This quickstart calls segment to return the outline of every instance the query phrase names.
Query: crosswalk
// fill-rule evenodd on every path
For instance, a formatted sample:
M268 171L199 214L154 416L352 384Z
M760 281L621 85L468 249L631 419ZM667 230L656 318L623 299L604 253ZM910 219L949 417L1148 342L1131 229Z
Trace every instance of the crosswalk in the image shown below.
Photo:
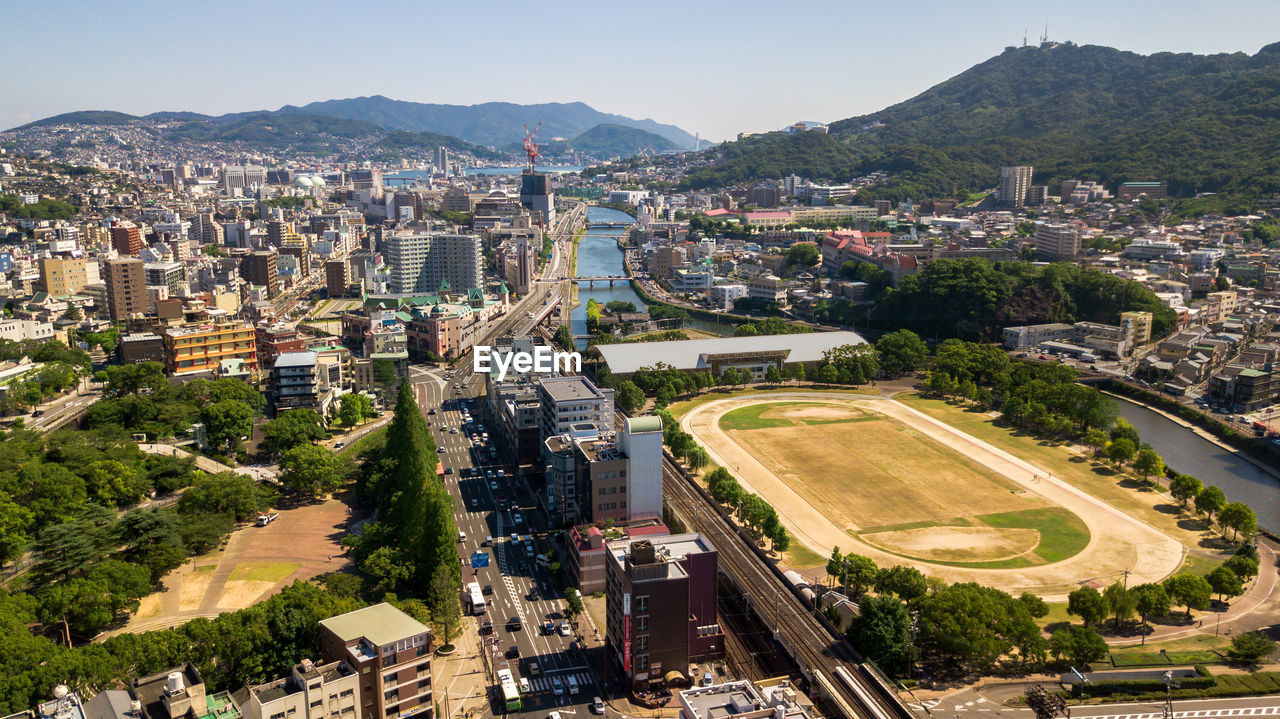
M576 680L580 688L580 693L587 693L587 687L592 686L593 682L592 675L587 671L574 672L556 675L560 677L562 687L565 687L564 691L567 692L567 680L569 676L573 676ZM529 679L533 691L538 692L551 692L553 689L553 683L551 677L547 676L542 676Z

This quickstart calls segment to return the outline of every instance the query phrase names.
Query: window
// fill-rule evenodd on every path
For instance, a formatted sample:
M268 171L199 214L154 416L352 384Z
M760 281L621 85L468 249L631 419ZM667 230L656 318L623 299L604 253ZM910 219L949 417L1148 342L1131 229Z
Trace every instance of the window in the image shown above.
M418 681L417 686L419 690L428 688L430 684L430 679L429 678Z
M636 632L643 632L647 631L648 627L648 616L636 617Z
M633 650L642 651L647 650L648 644L648 639L647 635L643 636L636 637L633 648Z
M394 689L384 693L384 700L389 701L394 701L398 699L398 689Z
M287 716L291 716L295 715L297 711L296 707L291 707L287 710L286 714Z
M354 690L348 689L341 692L339 696L342 698L346 698L353 695Z
M271 719L284 719L284 715L285 716L283 712L279 713L278 713L271 715Z
M634 597L636 605L635 608L637 612L648 612L648 595Z
M322 700L317 700L310 703L310 707L313 709L316 709L322 706L323 702Z

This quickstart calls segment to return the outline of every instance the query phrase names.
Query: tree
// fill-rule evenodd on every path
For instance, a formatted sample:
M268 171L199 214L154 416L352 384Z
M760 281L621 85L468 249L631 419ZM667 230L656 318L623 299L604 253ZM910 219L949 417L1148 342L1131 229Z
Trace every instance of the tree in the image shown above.
M1172 602L1187 607L1186 616L1190 618L1192 609L1204 610L1208 608L1212 592L1212 588L1205 578L1197 575L1184 572L1167 578L1163 582L1164 588Z
M876 349L879 354L881 366L886 373L892 376L913 372L920 368L928 354L928 347L919 336L907 329L901 329L883 336L876 343Z
M1225 601L1225 597L1237 597L1244 591L1241 579L1224 564L1215 568L1206 575L1205 579L1214 593L1218 594L1220 601Z
M804 363L796 363L793 374L795 379L799 382L805 381L806 377L806 371Z
M839 547L835 546L825 566L825 570L828 576L843 584L844 566L844 559Z
M1225 528L1231 528L1233 532L1233 540L1242 535L1247 539L1255 533L1258 527L1255 513L1249 506L1241 502L1230 502L1222 506L1218 514L1218 523Z
M79 321L83 319L83 314L78 305L73 304L69 304L62 316L65 319L72 321Z
M873 560L865 556L854 553L845 555L842 577L845 586L853 597L857 598L873 587L878 576L879 571L877 566Z
M280 413L276 418L266 422L263 428L263 440L260 445L269 452L277 456L294 447L324 439L326 434L321 416L312 409L295 409ZM343 400L351 395L344 395Z
M1181 506L1185 508L1191 500L1195 499L1203 487L1201 481L1197 478L1193 476L1185 474L1180 474L1170 482L1170 493L1173 498L1178 501Z
M1243 581L1251 579L1258 575L1259 567L1259 563L1258 559L1252 557L1241 555L1235 555L1225 561L1223 566L1225 566Z
M302 444L285 451L279 463L281 483L293 491L313 497L331 492L341 485L348 475L348 469L341 457L331 450L320 445Z
M1212 520L1214 516L1226 503L1226 498L1224 493L1220 488L1210 485L1205 487L1195 496L1195 508L1197 512L1205 514Z
M765 377L768 384L779 384L782 380L781 374L775 365L771 364L766 370Z
M819 370L816 377L818 381L824 384L835 384L838 380L839 376L836 367L831 364L824 364Z
M234 521L230 514L218 513L203 513L188 517L177 527L183 545L191 554L200 554L211 551L221 545L234 529Z
M580 594L577 589L570 588L565 591L566 609L566 613L570 619L575 617L584 611L584 606Z
M93 566L88 575L89 579L102 585L107 591L107 602L113 613L118 613L126 609L136 609L138 600L151 591L150 571L146 567L115 559L108 559Z
M845 634L860 653L898 676L908 676L913 658L913 649L911 641L911 620L905 603L897 598L885 595L867 596L859 602L859 614L853 618Z
M1110 437L1113 441L1122 438L1128 439L1136 447L1140 444L1140 440L1138 432L1136 428L1124 418L1117 418L1113 424L1110 433Z
M1257 665L1260 660L1273 654L1276 650L1276 642L1261 632L1251 632L1234 636L1230 647L1227 651L1228 658L1235 663L1245 665Z
M1018 597L1018 601L1025 606L1029 615L1034 618L1042 618L1048 614L1049 608L1046 602L1040 597L1029 592L1024 592Z
M710 464L710 458L706 450L699 446L694 446L688 452L687 459L690 469L697 471Z
M238 450L242 445L242 437L252 433L254 414L249 405L233 400L227 400L206 405L201 410L201 418L205 425L208 439L214 447L223 448L229 447L233 450Z
M810 242L797 242L789 248L786 254L788 265L795 266L802 268L809 268L814 266L820 258L820 252L815 244Z
M1135 449L1133 441L1123 437L1110 442L1107 448L1108 458L1117 465L1122 465L1133 457L1135 453Z
M1085 433L1084 438L1084 443L1094 450L1095 455L1101 451L1108 443L1107 435L1101 428L1092 428Z
M962 583L940 588L918 599L914 606L918 613L918 628L917 643L926 659L948 670L985 671L1016 647L1021 658L1030 659L1042 655L1045 645L1040 630L1022 602L1001 591L973 583Z
M1106 601L1108 613L1114 618L1117 629L1131 618L1135 610L1136 599L1125 587L1121 581L1116 581L1104 590L1103 597Z
M462 620L460 600L458 587L446 566L440 565L433 576L431 587L431 619L439 633L439 637L444 647L452 647L452 642L458 635Z
M205 514L228 514L236 521L244 521L254 516L263 506L263 499L253 479L248 476L229 471L225 471L212 475L198 473L192 486L183 493L178 502L177 506L179 513L186 515Z
M1048 643L1049 649L1056 659L1070 661L1073 665L1084 668L1092 662L1100 660L1108 654L1108 648L1106 642L1093 628L1085 626L1068 626L1056 630L1051 636Z
M643 406L645 399L643 391L635 383L630 380L624 380L619 386L617 394L619 403L624 411L628 413L633 412Z
M1146 625L1149 618L1166 616L1170 612L1171 604L1167 593L1161 584L1148 583L1136 586L1130 591L1134 599L1134 607L1141 617L1143 625Z
M359 423L364 417L363 407L360 399L361 395L349 393L344 395L340 398L337 416L339 422L346 427L352 427Z
M882 594L893 594L908 603L924 595L927 591L927 582L923 574L917 569L900 565L879 569L875 583L875 591Z
M1134 468L1143 478L1145 483L1151 475L1160 475L1164 473L1165 466L1163 460L1154 450L1148 449L1143 449L1138 451L1134 464Z
M1107 602L1098 591L1091 587L1081 587L1069 593L1068 598L1068 613L1080 617L1085 625L1099 621L1107 615Z

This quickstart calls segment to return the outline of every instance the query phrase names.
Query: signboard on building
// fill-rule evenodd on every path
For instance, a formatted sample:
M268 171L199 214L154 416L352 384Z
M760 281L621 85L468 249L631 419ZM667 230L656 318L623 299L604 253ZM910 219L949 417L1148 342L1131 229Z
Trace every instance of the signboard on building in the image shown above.
M628 592L623 594L623 655L624 673L630 673L631 665L631 596Z

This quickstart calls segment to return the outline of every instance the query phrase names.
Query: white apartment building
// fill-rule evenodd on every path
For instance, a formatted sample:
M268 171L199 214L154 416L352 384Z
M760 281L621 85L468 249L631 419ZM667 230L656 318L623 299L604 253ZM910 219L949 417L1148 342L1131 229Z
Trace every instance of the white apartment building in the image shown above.
M246 719L357 719L359 715L358 707L359 675L346 661L337 661L317 666L308 658L292 668L292 675L268 683L248 686L245 690L246 697L240 703Z
M598 389L590 380L582 376L542 377L537 383L542 416L541 425L543 438L569 433L573 424L592 423L602 431L612 430L614 419L614 389Z
M732 310L734 306L734 301L740 298L747 296L748 291L746 284L736 283L711 286L709 293L712 305L719 309Z
M439 233L392 234L383 240L383 253L389 269L388 291L397 294L421 294L438 292L447 282L447 288L457 292L482 287L483 256L481 246L481 238L477 235L460 235Z

